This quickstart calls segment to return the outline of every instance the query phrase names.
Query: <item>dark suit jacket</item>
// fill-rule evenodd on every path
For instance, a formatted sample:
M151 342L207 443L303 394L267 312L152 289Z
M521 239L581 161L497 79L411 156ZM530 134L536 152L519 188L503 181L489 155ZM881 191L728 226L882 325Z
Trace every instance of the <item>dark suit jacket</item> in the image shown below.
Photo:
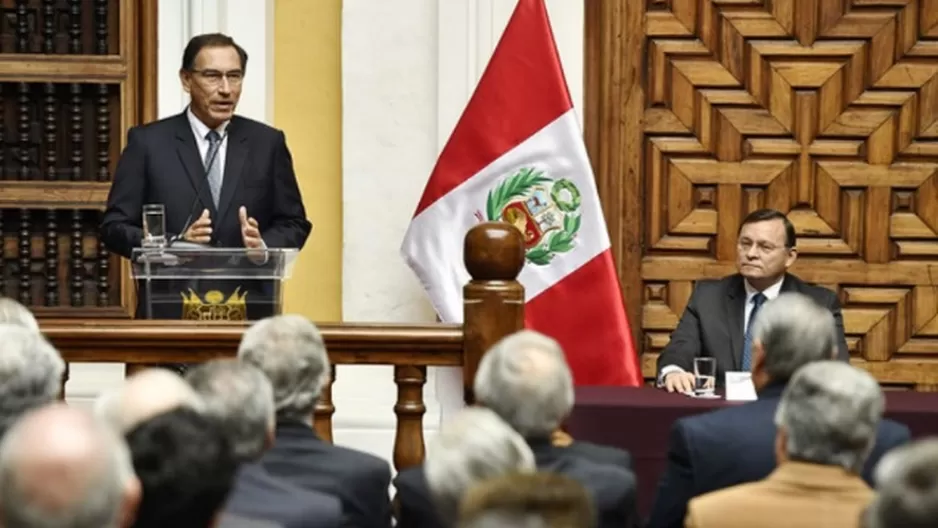
M584 443L576 448L577 442L568 447L554 447L548 439L528 439L539 471L549 471L566 476L584 485L593 498L599 518L597 526L618 528L636 526L636 479L631 470L631 460L629 454L622 450ZM424 473L423 466L419 465L400 472L395 479L398 528L449 528L441 520L434 505Z
M342 512L341 504L338 498L324 493L302 489L270 476L259 464L245 464L240 470L225 507L225 513L257 521L268 521L284 528L338 528L341 522Z
M737 371L741 369L744 338L744 320L746 295L744 279L741 275L735 274L721 279L698 281L677 327L671 335L670 341L658 358L657 369L659 375L662 368L669 365L676 365L689 372L693 372L693 359L697 357L712 357L716 359L717 383L723 385L726 371ZM849 356L845 337L840 303L835 293L825 288L807 284L794 275L786 274L781 287L781 292L797 292L807 295L820 305L828 308L833 314L840 338L838 354L841 359L848 360Z
M776 468L774 446L776 431L774 416L784 388L784 384L774 384L762 390L757 401L677 420L672 427L669 443L668 462L660 481L648 528L683 527L687 503L693 498L706 493L743 483L764 479ZM888 450L910 441L910 430L905 426L890 420L881 420L874 448L865 465L863 477L872 486L872 469Z
M188 217L197 218L205 207L209 209L212 222L212 246L243 247L237 210L243 205L258 222L263 240L270 248L302 248L310 232L311 225L307 218L283 132L262 123L236 115L229 124L223 182L218 209L214 206L200 155L188 118L184 113L130 129L127 144L117 165L101 227L101 238L109 250L129 258L133 249L140 246L142 238L142 205L149 203L164 203L167 234L171 236L181 232Z
M343 526L353 526L357 528L389 528L391 521L389 493L390 479L390 468L387 462L373 455L334 445L319 439L314 430L306 424L294 421L278 420L274 445L261 457L261 463L266 471L273 476L305 489L320 492L340 498L343 510Z

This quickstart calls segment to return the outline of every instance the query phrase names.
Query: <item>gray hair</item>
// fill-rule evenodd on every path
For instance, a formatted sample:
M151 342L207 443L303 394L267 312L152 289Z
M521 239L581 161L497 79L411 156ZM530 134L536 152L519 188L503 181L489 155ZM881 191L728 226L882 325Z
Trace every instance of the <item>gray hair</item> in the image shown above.
M19 325L0 323L0 438L14 421L28 411L54 401L59 397L61 390L61 382L65 364L57 350L39 333Z
M877 494L866 513L866 527L871 528L932 528L938 516L938 438L928 438L894 449L883 457L876 469L875 476Z
M784 382L789 380L800 367L812 362L832 359L836 353L838 339L833 315L828 309L819 305L809 297L799 293L787 292L766 303L757 314L752 330L753 340L762 342L765 353L765 371L773 382Z
M257 367L266 375L272 384L277 417L310 421L322 388L329 378L330 364L323 339L316 325L300 315L290 314L270 317L258 321L245 332L238 350L238 358L242 361Z
M264 373L252 365L228 359L220 359L207 362L188 371L186 379L201 397L205 405L204 414L216 422L229 440L235 458L241 463L258 459L265 449L268 434L275 426L275 417L272 386Z
M480 362L474 382L474 392L478 402L494 411L525 438L548 435L558 428L562 421L570 412L574 403L573 379L562 349L557 341L534 331L523 330L499 340L485 355Z
M428 455L423 466L428 486L442 521L447 525L455 525L458 517L459 503L463 496L473 485L489 478L496 477L512 471L529 472L536 471L533 453L522 437L492 411L481 407L471 407L463 410L451 420L444 423L438 435L428 448Z
M52 407L31 412L12 427L0 447L0 523L7 527L24 526L35 528L117 528L121 527L124 502L129 485L136 480L129 449L123 438L98 421L86 415L81 422L74 417L46 428L30 418L37 417ZM87 451L79 460L74 454L63 459L49 454L44 461L36 451L47 449L50 435L63 437L59 442L80 442ZM72 477L49 482L45 477L47 473L67 471ZM23 466L39 465L38 475ZM71 412L84 413L73 408Z
M531 512L491 511L480 515L468 521L461 522L458 528L551 528L541 513Z
M28 308L16 301L8 297L0 297L0 323L4 323L22 326L32 331L39 332L40 328L38 322L32 313Z
M829 360L812 363L799 370L787 385L775 415L775 425L784 430L787 436L787 452L790 459L842 467L851 472L859 474L875 442L878 425L884 409L884 397L877 381L868 373L843 362Z

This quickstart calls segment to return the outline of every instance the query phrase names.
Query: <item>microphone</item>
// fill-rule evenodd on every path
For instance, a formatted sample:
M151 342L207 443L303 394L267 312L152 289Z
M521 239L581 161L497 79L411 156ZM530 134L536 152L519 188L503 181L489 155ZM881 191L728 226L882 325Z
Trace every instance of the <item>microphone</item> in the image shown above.
M198 203L204 208L201 198L202 193L209 180L209 174L219 152L227 136L231 125L229 123L219 141L219 146L210 156L208 164L205 165L204 176L197 189L195 197L189 207L188 215L180 232L172 237L167 243L167 247L171 247L177 242L182 240L186 232L191 226L194 220L195 207Z

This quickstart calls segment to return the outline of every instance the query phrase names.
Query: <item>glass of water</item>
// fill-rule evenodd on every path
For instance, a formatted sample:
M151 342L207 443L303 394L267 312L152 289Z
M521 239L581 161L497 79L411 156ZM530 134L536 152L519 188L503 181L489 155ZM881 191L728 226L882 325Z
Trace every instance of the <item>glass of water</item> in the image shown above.
M160 248L165 247L166 242L165 223L165 209L163 204L144 204L142 210L142 221L143 233L142 248Z
M716 369L716 359L708 357L694 358L695 392L695 396L712 397L715 395Z

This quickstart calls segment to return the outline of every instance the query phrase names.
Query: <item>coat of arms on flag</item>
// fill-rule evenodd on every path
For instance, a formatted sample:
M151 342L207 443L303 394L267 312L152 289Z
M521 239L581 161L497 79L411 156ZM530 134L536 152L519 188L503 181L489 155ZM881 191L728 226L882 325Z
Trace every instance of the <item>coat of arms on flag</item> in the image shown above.
M544 266L550 263L556 254L571 251L575 246L575 239L581 223L580 209L581 195L575 184L569 179L554 180L532 167L525 167L504 179L487 194L486 215L488 221L504 221L511 224L520 231L524 238L526 250L526 261L534 265ZM481 213L477 212L476 217L483 220Z

